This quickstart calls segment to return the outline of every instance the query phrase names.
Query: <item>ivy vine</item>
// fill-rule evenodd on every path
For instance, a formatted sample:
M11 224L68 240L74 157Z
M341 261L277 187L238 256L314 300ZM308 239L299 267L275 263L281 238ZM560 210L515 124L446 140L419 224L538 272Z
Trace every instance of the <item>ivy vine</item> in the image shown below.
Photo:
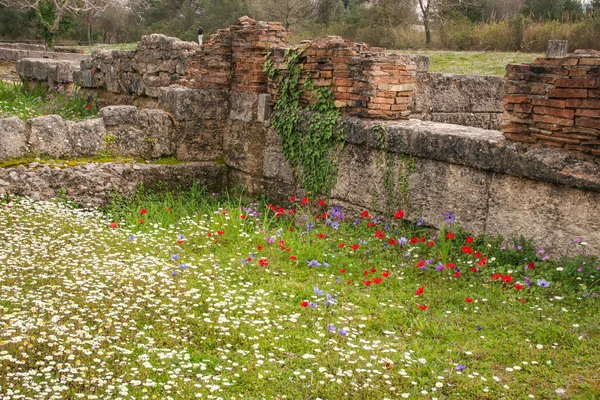
M310 78L310 73L301 70L301 49L287 49L284 54L286 68L282 70L275 68L270 52L263 68L276 83L277 98L271 123L282 142L282 152L293 168L295 180L310 194L315 195L323 194L327 196L336 183L339 157L344 144L339 111L335 106L333 92L329 87L317 87ZM302 101L306 94L310 94L310 102Z
M410 176L415 170L415 158L405 154L397 154L395 157L393 152L387 151L387 138L385 125L377 125L372 128L372 132L375 134L376 160L376 164L378 168L382 169L383 176L384 198L384 211L389 214L393 213L398 209L404 209L406 210L411 208L409 190L409 184L408 180Z

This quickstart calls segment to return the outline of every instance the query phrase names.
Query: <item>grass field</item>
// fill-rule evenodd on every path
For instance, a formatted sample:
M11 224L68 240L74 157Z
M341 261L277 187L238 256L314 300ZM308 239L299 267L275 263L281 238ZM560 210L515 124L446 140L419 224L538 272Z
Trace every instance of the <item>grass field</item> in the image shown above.
M443 231L434 231L407 221L400 211L391 221L366 213L357 218L344 217L338 208L297 199L283 208L205 194L197 188L187 192L160 195L142 190L133 200L117 199L102 213L72 209L63 203L36 203L25 200L0 200L0 392L5 398L188 399L384 399L407 398L436 399L592 399L600 397L600 340L598 285L600 261L588 259L557 260L523 242L506 245L495 239L471 236L461 230L449 210L443 210ZM577 238L572 249L585 245Z

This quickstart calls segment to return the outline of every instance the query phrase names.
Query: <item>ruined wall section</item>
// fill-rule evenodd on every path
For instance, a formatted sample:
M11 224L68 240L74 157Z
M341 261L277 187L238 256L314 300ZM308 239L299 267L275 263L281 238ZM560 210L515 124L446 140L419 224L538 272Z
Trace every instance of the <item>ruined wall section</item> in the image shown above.
M407 119L410 114L409 107L411 103L416 80L417 65L410 57L397 54L387 53L382 48L374 48L362 43L354 43L336 36L330 36L310 42L307 46L294 49L300 51L300 68L312 81L316 87L326 87L331 89L335 100L335 105L346 115L368 118L397 119ZM275 67L282 74L287 73L286 54L290 46L271 49ZM274 100L278 97L276 82L270 81L269 92ZM307 90L304 94L304 102L310 102L312 98L311 92Z
M126 51L114 51L98 50L93 52L91 60L85 60L81 62L81 71L74 73L74 80L83 87L104 89L112 93L119 93L140 96L158 97L160 88L169 86L176 83L184 75L188 60L199 48L198 44L184 41L158 34L143 36L136 50Z
M532 64L516 64L507 66L506 85L505 112L502 124L503 133L507 139L522 143L561 148L580 154L600 156L600 52L589 50L579 50L563 58L536 59Z

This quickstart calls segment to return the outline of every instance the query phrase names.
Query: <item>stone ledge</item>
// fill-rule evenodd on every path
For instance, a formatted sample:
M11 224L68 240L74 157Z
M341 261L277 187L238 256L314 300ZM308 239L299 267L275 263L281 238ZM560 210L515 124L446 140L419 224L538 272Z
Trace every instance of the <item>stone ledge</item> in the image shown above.
M462 165L486 171L494 172L577 188L600 192L600 163L596 161L579 159L564 151L549 148L533 147L525 149L517 144L507 141L501 132L471 127L415 120L393 122L385 121L362 121L356 118L345 118L343 123L346 142L367 146L374 149L378 148L377 126L383 127L385 132L385 144L383 148L393 152Z
M46 200L55 197L60 189L65 190L68 196L84 206L100 206L107 203L110 198L111 193L116 192L125 195L133 194L141 182L147 187L154 187L161 185L170 189L185 188L197 182L213 191L217 191L223 186L226 176L226 167L214 162L195 162L169 165L161 164L147 164L106 162L108 163L89 163L67 168L52 168L48 165L40 164L33 168L28 168L23 165L13 168L0 168L0 195L7 193L28 196L35 200Z

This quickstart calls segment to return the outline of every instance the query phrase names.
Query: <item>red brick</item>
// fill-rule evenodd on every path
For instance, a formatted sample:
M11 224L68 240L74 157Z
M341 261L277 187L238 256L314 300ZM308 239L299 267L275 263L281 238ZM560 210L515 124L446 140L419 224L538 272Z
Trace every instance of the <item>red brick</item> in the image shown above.
M506 95L503 100L505 104L510 103L528 103L530 102L530 98L528 96L524 96Z
M600 129L600 120L598 119L586 118L576 118L575 122L576 126L580 127L584 127L596 129Z
M590 78L585 79L583 78L579 79L575 79L571 78L572 79L557 79L554 83L556 87L575 88L593 88L598 86L596 79L588 79Z
M532 105L528 104L514 104L513 109L515 112L520 113L530 113L532 109Z
M575 99L568 99L566 102L566 107L571 108L593 108L597 109L600 108L600 99L589 99L585 100Z
M549 115L556 116L570 119L574 117L575 113L573 110L557 108L543 107L534 107L534 114Z
M583 117L600 118L600 110L598 109L578 109L575 111L575 115Z
M548 115L540 115L534 114L533 116L533 120L536 121L553 124L557 124L567 126L573 126L575 122L571 119L567 119Z
M591 65L595 66L600 65L600 57L595 57L597 58L581 58L579 62L579 65Z
M531 98L531 103L536 106L552 107L557 108L564 108L566 103L565 100L554 100L539 98Z
M543 65L569 65L573 66L578 64L578 59L576 58L537 58L533 60L533 64L536 65L536 64Z
M587 89L559 89L555 88L548 91L548 97L553 98L587 98Z
M576 139L571 139L560 137L559 137L552 135L548 135L534 134L533 136L536 138L546 140L544 141L549 141L561 143L578 144L580 143L580 141Z

